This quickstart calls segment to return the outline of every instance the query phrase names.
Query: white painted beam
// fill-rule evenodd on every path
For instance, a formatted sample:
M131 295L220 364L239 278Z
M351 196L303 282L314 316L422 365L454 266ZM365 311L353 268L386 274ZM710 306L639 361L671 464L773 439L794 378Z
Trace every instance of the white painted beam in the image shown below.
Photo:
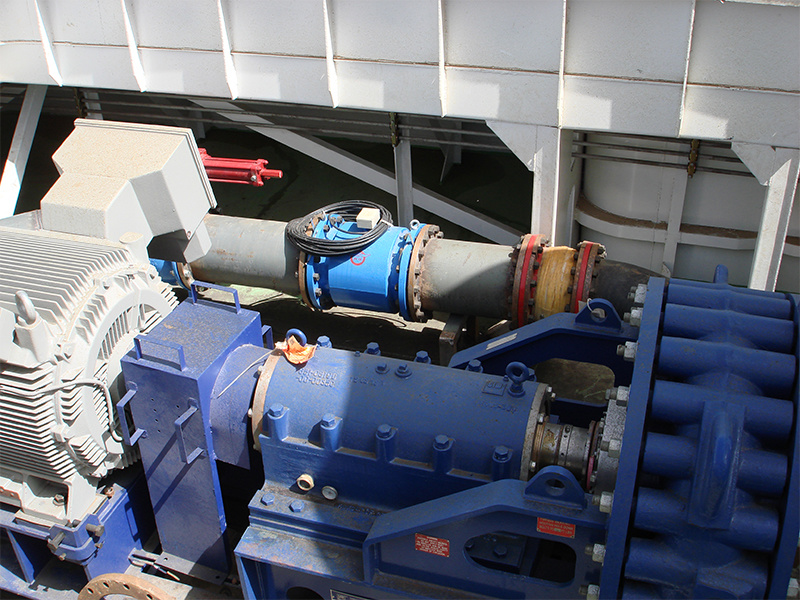
M140 91L143 92L147 90L147 81L132 22L131 17L126 0L120 0L120 3L123 19L131 66L132 71Z
M272 126L270 122L258 116L245 114L236 106L228 102L212 100L192 100L199 106L217 111L222 116L238 123L361 180L392 195L397 194L397 184L394 174L371 163L323 141ZM412 190L414 205L497 243L512 244L518 240L520 233L512 228L414 183Z
M27 162L48 86L38 85L31 85L27 88L17 122L8 156L6 160L0 181L0 219L12 216L14 214Z
M680 228L682 219L687 187L689 178L687 170L669 169L662 169L662 174L667 183L671 188L670 206L667 227L665 246L662 260L663 264L662 273L668 277L673 274L678 243L681 238Z
M748 286L754 289L774 291L783 254L790 216L800 174L800 150L743 143L733 143L732 148L761 183L767 186Z
M232 55L230 37L223 7L222 0L217 0L217 9L223 57L224 68L227 85L231 95L231 99L236 99L238 96L238 81L237 74L233 60Z
M437 12L438 20L438 88L442 117L448 115L448 100L447 102L448 93L445 48L444 12L443 0L438 0Z
M571 190L567 188L562 172L571 158L569 152L571 132L552 127L492 121L486 123L533 174L533 190L531 220L531 232L543 234L553 243L569 243L569 224L559 223L559 217L565 213ZM566 153L562 151L562 141L565 146Z
M55 83L61 87L63 84L63 78L56 60L52 42L42 13L40 4L38 0L33 0L41 42L48 70L48 73Z
M339 104L339 85L336 64L334 58L334 44L332 26L331 7L330 0L322 0L324 30L326 61L326 68L328 87L331 100L331 105L336 108Z

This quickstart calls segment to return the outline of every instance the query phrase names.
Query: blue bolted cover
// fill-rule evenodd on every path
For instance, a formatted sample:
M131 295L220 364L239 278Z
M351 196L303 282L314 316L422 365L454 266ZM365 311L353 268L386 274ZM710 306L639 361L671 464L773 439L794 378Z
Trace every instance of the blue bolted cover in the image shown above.
M16 509L3 505L0 509L0 530L7 536L19 569L19 577L4 564L0 574L0 588L24 596L37 586L34 581L46 568L55 555L67 563L74 563L82 568L84 579L73 576L81 571L60 568L67 574L63 582L66 586L74 578L79 588L96 576L112 572L123 572L130 564L128 557L131 551L142 548L156 528L148 500L145 477L138 469L130 469L116 474L108 483L106 497L95 511L88 514L80 521L64 524L39 524L16 518Z

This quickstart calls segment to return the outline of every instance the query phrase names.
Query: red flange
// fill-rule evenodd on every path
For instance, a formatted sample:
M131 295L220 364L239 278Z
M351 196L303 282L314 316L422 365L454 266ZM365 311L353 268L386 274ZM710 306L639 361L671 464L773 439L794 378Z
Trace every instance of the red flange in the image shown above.
M248 184L259 187L264 185L264 180L275 178L282 178L283 172L279 170L266 168L268 161L264 159L249 160L245 159L219 158L210 156L204 148L198 148L199 152L208 177L210 181L219 182Z
M576 260L576 266L573 281L571 288L571 295L569 311L577 314L581 308L581 303L586 303L588 299L592 280L596 276L595 267L602 259L605 255L605 248L600 244L586 241L579 244Z
M538 273L546 241L543 235L528 234L523 236L517 254L511 298L511 325L513 329L522 326L534 321L534 311Z

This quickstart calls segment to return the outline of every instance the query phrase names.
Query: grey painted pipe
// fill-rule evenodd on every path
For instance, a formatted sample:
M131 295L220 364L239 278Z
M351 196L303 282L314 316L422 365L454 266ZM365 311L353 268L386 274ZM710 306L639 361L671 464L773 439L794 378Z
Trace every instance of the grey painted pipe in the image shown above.
M507 318L510 288L513 248L508 246L432 238L427 244L418 283L420 288L420 299L424 310L470 315L493 317L500 319ZM299 250L286 239L284 222L268 221L208 214L204 220L212 242L212 249L205 257L190 264L193 276L202 281L256 286L299 295L297 276Z
M491 317L502 319L508 318L509 300L513 278L512 247L500 245L442 239L432 239L427 243L418 282L423 310Z
M252 219L209 214L204 219L213 246L207 255L191 264L192 273L195 278L201 281L246 285L267 288L290 294L299 295L297 276L299 250L288 241L285 235L286 222Z

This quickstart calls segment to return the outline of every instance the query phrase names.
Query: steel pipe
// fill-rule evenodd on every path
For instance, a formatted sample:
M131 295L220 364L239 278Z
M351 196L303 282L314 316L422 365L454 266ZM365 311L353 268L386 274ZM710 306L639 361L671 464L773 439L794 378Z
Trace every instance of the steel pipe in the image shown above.
M491 244L441 239L437 227L423 226L413 232L400 228L393 228L355 256L331 262L324 257L307 259L286 237L286 223L207 214L204 221L212 243L211 252L190 265L193 278L202 281L256 286L300 296L313 308L324 308L316 299L329 297L337 281L340 289L334 302L338 305L365 308L367 289L386 289L386 302L369 301L367 305L375 310L390 311L395 308L407 319L424 322L433 311L510 320L513 328L557 312L577 312L588 297L602 253L600 245L584 242L577 250L565 247L545 248L542 236L525 235L515 247Z
M426 246L418 280L423 310L492 317L503 319L508 318L509 308L508 296L511 292L514 264L512 260L513 248L509 246L441 239L432 239Z
M423 310L492 317L502 319L508 316L508 295L510 291L510 279L513 275L513 247L453 240L433 239L427 245L419 276L420 293ZM259 220L209 214L204 220L212 242L212 249L207 255L191 264L192 275L198 280L263 287L295 295L300 294L297 276L300 251L285 238L285 222Z
M192 275L201 281L246 285L266 288L290 294L299 295L297 274L299 262L299 250L289 242L285 235L286 223L281 222L208 214L204 221L212 242L212 248L207 255L191 264Z

